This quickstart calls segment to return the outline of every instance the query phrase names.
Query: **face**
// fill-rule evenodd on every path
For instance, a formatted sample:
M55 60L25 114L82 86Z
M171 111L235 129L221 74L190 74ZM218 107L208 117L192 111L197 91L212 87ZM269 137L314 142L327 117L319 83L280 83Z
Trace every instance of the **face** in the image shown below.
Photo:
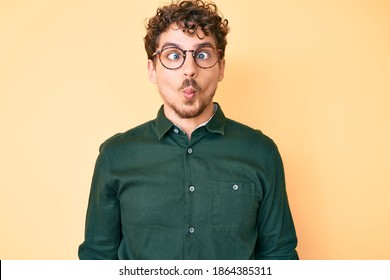
M187 52L187 56L183 65L179 68L174 70L170 70L164 67L157 57L154 63L151 59L148 62L149 79L158 86L159 91L164 103L164 110L167 116L172 116L173 114L177 117L184 119L197 118L209 110L213 105L213 97L216 91L218 83L223 80L225 62L223 59L211 68L204 69L197 66L192 56L192 52ZM205 44L209 44L215 48L216 44L213 36L205 36L201 30L198 30L199 39L197 35L187 33L173 25L161 34L158 44L157 50L171 46L176 46L184 50L194 50Z

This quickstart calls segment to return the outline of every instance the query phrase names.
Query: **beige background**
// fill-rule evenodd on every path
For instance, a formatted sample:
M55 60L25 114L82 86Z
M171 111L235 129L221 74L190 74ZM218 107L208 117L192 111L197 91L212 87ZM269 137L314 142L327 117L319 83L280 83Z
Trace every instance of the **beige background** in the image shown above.
M390 2L386 0L321 0L237 1L215 0L231 25L226 56L227 64L225 79L220 85L216 98L229 117L260 129L276 141L284 158L289 197L299 240L299 251L301 259L390 259L390 162L390 15ZM161 103L156 87L148 82L145 52L143 48L144 19L154 14L156 7L165 1L19 0L0 0L0 259L77 259L77 246L83 241L85 213L93 168L100 143L113 134L154 118Z

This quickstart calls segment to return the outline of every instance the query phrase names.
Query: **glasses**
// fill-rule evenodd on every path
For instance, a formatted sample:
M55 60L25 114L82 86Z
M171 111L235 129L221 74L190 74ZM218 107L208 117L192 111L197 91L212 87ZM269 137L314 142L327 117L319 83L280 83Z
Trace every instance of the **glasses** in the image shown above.
M158 56L161 63L164 67L170 70L175 70L179 68L183 65L185 61L187 56L187 52L192 52L192 56L197 66L201 68L206 69L210 68L217 64L219 60L222 51L211 46L204 46L199 48L195 50L183 50L180 48L174 46L170 46L155 52L152 57Z

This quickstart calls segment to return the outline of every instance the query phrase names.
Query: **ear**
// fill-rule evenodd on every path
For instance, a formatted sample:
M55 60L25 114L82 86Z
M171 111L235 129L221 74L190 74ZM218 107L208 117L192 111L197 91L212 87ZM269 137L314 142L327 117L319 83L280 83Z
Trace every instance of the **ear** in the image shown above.
M224 58L218 63L219 65L218 64L219 68L219 80L217 81L221 82L222 81L224 77L225 64L225 60Z
M150 81L155 84L157 83L157 78L155 66L153 60L150 60L149 58L147 66L148 68L148 72Z

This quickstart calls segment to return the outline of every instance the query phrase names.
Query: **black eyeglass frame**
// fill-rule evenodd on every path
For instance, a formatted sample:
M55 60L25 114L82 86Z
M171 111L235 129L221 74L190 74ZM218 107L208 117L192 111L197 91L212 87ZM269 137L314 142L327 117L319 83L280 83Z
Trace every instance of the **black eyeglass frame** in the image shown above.
M184 50L179 47L175 46L168 46L164 48L153 53L152 56L153 57L157 56L161 62L162 66L169 70L176 70L180 68L184 65L187 56L187 52L192 52L192 56L196 65L201 68L204 69L209 69L215 66L219 61L221 57L222 51L219 49L215 48L212 46L202 46L194 50ZM217 54L218 58L214 64L210 66L207 67L201 66L197 63L195 56L196 52L201 49L206 47L211 48L217 51ZM172 68L165 66L161 59L161 54L164 50L168 50L166 49L176 49L180 50L183 54L183 60L181 64L177 67Z

